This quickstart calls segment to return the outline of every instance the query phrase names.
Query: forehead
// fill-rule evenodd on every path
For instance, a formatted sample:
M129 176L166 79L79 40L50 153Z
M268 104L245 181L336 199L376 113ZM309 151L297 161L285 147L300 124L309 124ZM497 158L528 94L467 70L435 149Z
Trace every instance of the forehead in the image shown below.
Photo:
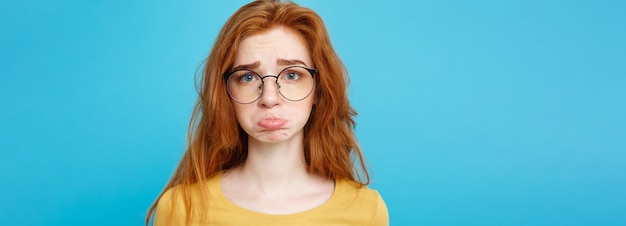
M236 65L247 64L258 62L261 67L266 66L276 65L279 59L299 60L310 66L312 64L306 43L302 37L294 30L284 27L274 27L264 32L244 38L240 44L239 47L234 64Z

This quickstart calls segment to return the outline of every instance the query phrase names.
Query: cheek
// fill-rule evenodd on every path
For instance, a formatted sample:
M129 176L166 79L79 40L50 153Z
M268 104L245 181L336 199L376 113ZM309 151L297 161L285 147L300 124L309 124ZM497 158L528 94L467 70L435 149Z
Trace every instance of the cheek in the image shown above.
M241 124L239 125L246 123L243 121L246 117L246 109L245 107L235 103L232 104L235 115L235 117L237 120L238 124Z
M299 111L299 114L304 115L306 116L306 120L307 122L312 113L313 105L314 107L315 103L313 99L310 99L310 100L303 104L300 109L302 109L300 113Z

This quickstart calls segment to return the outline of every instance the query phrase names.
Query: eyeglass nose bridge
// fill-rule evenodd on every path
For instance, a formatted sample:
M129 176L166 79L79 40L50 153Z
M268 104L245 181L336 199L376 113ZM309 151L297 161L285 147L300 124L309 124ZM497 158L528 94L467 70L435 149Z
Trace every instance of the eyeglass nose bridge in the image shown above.
M259 89L260 87L260 94L262 94L264 86L264 79L270 77L271 77L275 78L275 82L276 86L280 93L280 89L281 87L279 81L278 83L279 76L277 75L265 75L260 77L261 83Z

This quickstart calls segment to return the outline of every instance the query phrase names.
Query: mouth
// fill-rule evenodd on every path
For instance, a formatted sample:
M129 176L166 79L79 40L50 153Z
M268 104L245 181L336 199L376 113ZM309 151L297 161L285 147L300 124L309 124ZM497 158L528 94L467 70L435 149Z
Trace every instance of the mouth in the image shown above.
M261 127L268 130L276 130L281 128L286 124L287 120L279 118L265 118L258 122L257 124Z

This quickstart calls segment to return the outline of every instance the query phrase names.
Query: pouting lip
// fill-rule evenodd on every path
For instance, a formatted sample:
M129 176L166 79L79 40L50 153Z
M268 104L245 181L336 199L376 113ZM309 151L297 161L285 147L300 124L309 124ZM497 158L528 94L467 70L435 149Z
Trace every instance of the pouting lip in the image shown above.
M287 120L280 118L270 117L260 120L257 124L257 125L265 129L270 130L274 130L282 128L285 124L286 124Z

